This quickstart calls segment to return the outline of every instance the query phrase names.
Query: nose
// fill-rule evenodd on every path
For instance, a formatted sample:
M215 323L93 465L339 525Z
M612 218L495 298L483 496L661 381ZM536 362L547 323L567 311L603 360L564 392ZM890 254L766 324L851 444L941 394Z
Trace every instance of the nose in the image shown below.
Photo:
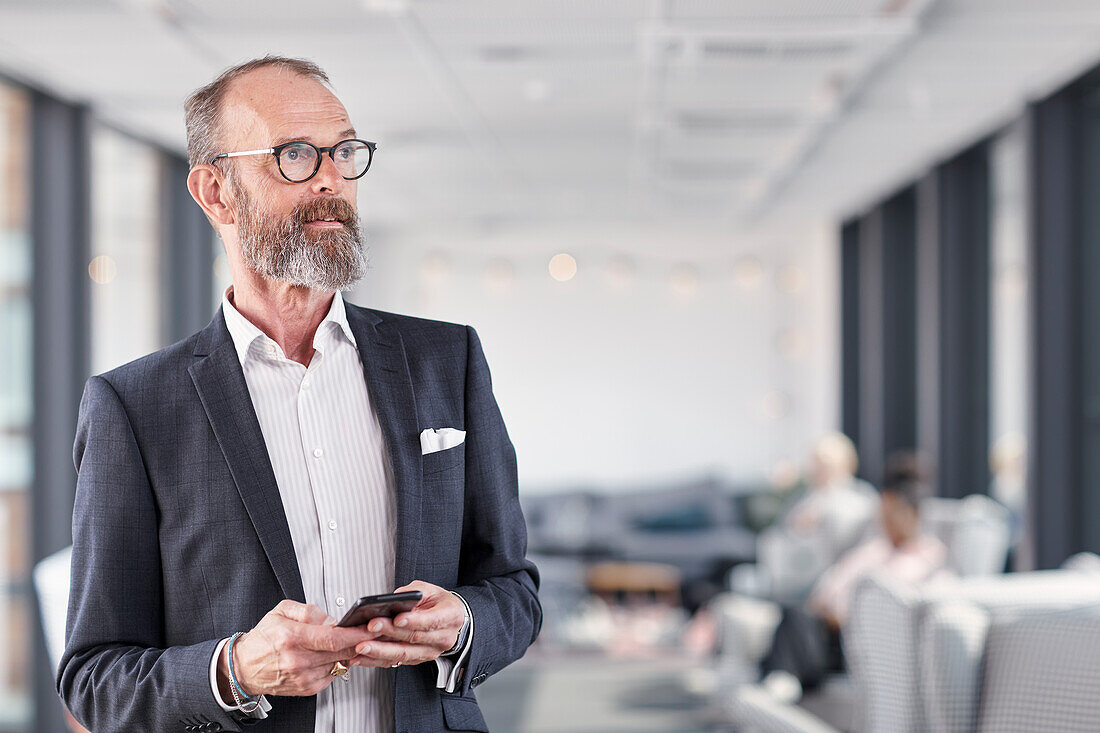
M319 194L324 193L332 194L341 192L351 181L344 179L338 170L330 154L324 153L321 157L321 164L316 174L309 182L314 192Z

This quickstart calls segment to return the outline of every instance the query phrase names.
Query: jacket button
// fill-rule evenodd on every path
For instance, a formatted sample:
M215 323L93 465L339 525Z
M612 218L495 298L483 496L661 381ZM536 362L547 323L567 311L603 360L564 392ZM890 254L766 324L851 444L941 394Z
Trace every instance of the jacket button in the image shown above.
M221 727L220 723L214 722L210 722L204 726L204 729L213 733L218 733L221 731Z

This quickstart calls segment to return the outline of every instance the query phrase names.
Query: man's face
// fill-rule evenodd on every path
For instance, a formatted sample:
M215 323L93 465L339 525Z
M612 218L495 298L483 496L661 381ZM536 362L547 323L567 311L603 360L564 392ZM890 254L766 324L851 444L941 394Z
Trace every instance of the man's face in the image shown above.
M323 154L320 168L312 180L293 184L280 175L274 156L249 156L231 159L224 168L235 211L240 253L245 265L267 279L328 291L348 288L361 278L365 269L365 253L355 206L357 182L342 179L329 155ZM323 85L275 67L257 70L236 81L226 98L223 134L231 151L269 147L293 140L304 140L323 148L356 135L342 105Z

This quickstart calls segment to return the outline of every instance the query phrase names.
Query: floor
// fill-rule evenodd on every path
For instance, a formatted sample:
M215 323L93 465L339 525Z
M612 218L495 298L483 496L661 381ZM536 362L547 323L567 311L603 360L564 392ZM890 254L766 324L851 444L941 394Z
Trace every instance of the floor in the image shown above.
M602 656L573 654L524 659L487 680L476 693L492 733L702 733L723 730L708 724L705 701L684 690L683 680L693 667L693 662L673 659L614 659Z

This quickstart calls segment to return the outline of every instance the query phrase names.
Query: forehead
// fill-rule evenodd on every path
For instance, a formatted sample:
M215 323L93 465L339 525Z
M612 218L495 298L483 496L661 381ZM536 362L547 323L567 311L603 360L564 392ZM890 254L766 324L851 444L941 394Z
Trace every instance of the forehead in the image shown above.
M283 67L265 67L251 72L233 81L227 90L223 103L223 133L229 146L266 147L278 138L291 137L329 145L337 140L325 141L352 127L346 110L337 97L321 83Z

